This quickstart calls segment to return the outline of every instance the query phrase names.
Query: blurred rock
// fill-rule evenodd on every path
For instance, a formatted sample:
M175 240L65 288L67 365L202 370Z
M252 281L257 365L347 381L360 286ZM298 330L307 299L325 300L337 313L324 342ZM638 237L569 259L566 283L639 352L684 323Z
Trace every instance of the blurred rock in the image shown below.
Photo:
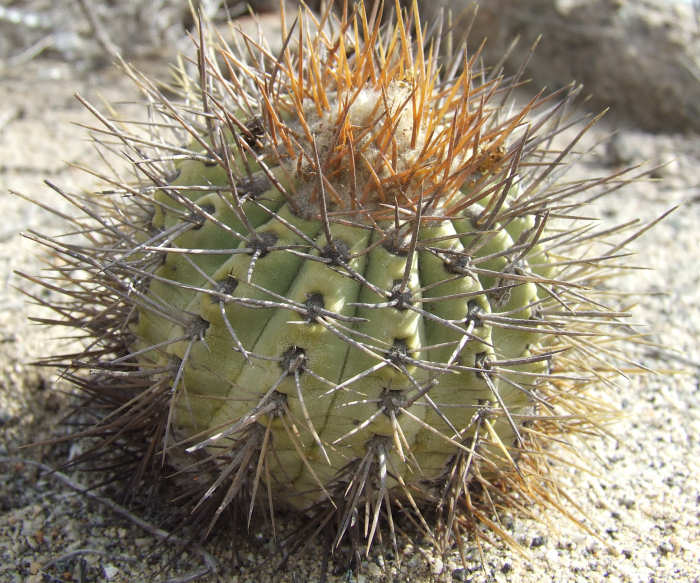
M697 5L679 0L515 0L481 0L471 35L471 46L476 48L484 37L488 40L485 53L486 64L496 63L513 38L519 35L520 40L510 67L516 67L541 33L542 39L527 71L536 87L545 86L555 89L575 80L584 84L585 92L592 94L592 106L598 110L611 105L613 117L621 122L655 132L700 131L700 24ZM456 13L469 13L474 3L467 0L433 0L423 2L424 19L435 18L445 5Z

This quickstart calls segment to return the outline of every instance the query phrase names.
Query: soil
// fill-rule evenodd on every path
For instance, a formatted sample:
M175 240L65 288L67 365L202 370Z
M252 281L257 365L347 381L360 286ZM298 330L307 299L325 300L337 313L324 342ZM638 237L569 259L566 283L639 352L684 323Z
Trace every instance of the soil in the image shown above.
M583 522L585 530L560 514L544 517L544 524L515 514L503 526L522 547L519 553L500 542L480 549L469 543L463 560L456 550L439 557L423 539L402 542L400 562L389 562L384 576L382 553L374 553L362 564L361 573L329 571L328 582L414 581L418 582L555 581L700 581L700 340L700 137L696 134L648 133L612 118L593 127L581 147L592 151L572 168L571 177L608 173L626 165L663 163L650 176L599 201L591 211L610 222L651 221L675 205L679 208L634 243L636 268L618 284L636 294L635 327L649 337L630 350L630 357L657 372L633 377L602 396L615 402L623 413L610 438L589 443L587 466L563 467L561 473L571 498L560 503ZM38 305L48 293L16 272L39 273L46 258L31 233L58 234L66 227L41 204L70 216L71 208L56 190L73 191L92 188L97 180L73 165L105 168L81 126L97 123L75 96L76 92L91 103L121 103L120 112L137 112L138 91L116 69L41 55L17 66L0 69L0 215L8 220L0 224L0 580L11 582L108 581L297 582L320 581L326 551L315 542L281 568L275 560L265 562L273 543L255 534L231 540L230 534L215 536L204 548L165 536L155 526L167 524L167 505L139 500L130 515L119 505L113 485L94 488L92 498L75 490L81 484L96 484L97 477L73 471L49 473L36 464L55 469L80 451L81 444L21 446L69 431L63 422L71 403L67 387L53 369L33 367L30 362L52 350L61 351L75 342L53 328L37 325L27 318L46 315ZM167 62L153 57L136 65L161 77ZM291 518L281 529L295 526Z

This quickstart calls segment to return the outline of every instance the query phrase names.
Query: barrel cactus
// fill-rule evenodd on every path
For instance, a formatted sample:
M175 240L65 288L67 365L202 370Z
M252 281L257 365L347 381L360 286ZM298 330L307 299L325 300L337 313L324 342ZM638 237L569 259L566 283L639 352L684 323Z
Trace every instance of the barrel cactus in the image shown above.
M496 508L554 504L561 493L549 473L547 445L595 431L607 411L590 392L593 382L618 373L614 327L626 315L607 286L624 243L615 242L617 227L597 227L581 210L593 196L622 184L620 176L564 181L559 177L585 128L562 148L559 135L573 124L567 109L576 92L571 88L515 106L510 96L520 81L480 67L478 56L461 51L445 62L414 11L386 27L359 5L339 20L300 12L279 55L240 35L233 47L211 39L202 25L194 75L180 75L177 97L128 68L149 101L150 122L132 125L99 115L101 140L116 139L134 167L136 181L107 176L108 192L68 196L82 212L74 238L43 240L62 257L54 277L42 282L63 298L51 301L61 324L84 331L89 343L83 353L47 359L63 367L102 418L83 433L98 439L90 455L118 447L138 469L131 479L172 475L195 511L208 514L207 533L224 511L232 511L244 521L291 510L307 515L307 534L333 526L333 549L349 536L369 548L382 528L395 540L395 520L408 516L439 545L496 527Z

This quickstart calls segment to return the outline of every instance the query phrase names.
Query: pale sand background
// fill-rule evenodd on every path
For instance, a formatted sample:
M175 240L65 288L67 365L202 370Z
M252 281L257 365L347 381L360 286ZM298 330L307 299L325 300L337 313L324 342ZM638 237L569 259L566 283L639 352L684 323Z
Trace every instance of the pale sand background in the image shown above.
M379 557L372 555L359 578L344 574L330 575L328 581L587 581L672 582L698 581L700 576L700 346L700 140L696 134L650 134L628 126L620 131L612 146L602 146L574 169L574 174L605 174L621 163L637 163L647 159L670 162L657 173L659 181L636 184L601 202L594 211L609 221L651 220L673 205L683 203L675 213L634 244L637 263L653 269L633 272L621 284L629 290L643 291L634 321L644 323L664 349L638 349L636 356L660 372L622 384L613 397L626 415L613 429L619 440L594 441L590 454L592 474L575 471L562 474L600 539L585 533L563 518L553 515L546 526L516 517L506 528L528 550L525 558L500 545L485 549L485 573L480 570L478 551L470 548L466 571L456 554L437 558L423 542L403 546L401 567L382 580ZM169 552L175 545L156 546L158 539L101 505L77 495L58 480L7 458L30 457L55 466L69 455L67 446L18 451L19 445L57 431L56 422L66 410L66 399L56 389L52 370L36 370L26 363L47 351L47 331L27 323L27 313L36 313L18 289L32 288L12 272L40 270L36 245L18 235L22 231L58 232L61 227L48 213L7 192L10 188L67 211L66 204L41 181L46 178L70 190L91 188L92 178L67 167L67 162L98 163L83 131L70 124L93 122L72 95L77 91L90 100L130 101L137 93L121 75L109 68L85 69L46 55L0 71L0 363L0 498L0 581L117 581L184 581L204 566L202 554ZM218 572L198 581L317 581L323 550L315 545L281 571L258 563L269 548L267 540L231 543L221 536L205 548L216 561ZM620 124L614 116L594 129L584 141L591 146ZM139 64L153 72L158 61L153 58ZM71 473L73 480L86 481L80 474Z

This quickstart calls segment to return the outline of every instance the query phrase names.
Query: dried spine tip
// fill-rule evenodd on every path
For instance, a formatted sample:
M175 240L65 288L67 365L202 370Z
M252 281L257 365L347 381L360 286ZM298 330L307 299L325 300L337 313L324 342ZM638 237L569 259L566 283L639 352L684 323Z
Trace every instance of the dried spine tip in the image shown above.
M552 140L570 124L564 112L576 91L537 97L520 109L502 105L519 81L476 69L476 56L438 66L437 48L425 39L416 10L384 29L359 5L327 33L328 13L320 20L303 10L279 59L251 59L247 50L202 43L197 77L183 84L183 105L162 96L157 86L136 76L147 99L167 122L152 128L162 133L156 141L99 118L127 147L141 186L125 183L109 203L71 196L85 216L74 220L87 239L84 246L46 239L66 262L55 271L66 285L43 284L65 296L53 305L61 324L87 332L93 345L79 360L53 358L84 391L113 412L88 432L110 450L114 434L144 445L134 463L161 472L163 459L189 478L193 507L210 515L208 532L225 509L245 508L246 521L267 511L273 525L281 508L307 512L311 531L335 524L335 542L363 539L367 550L384 527L396 546L394 511L399 507L441 547L496 527L489 515L502 506L555 506L561 491L550 475L545 445L597 430L603 409L587 394L592 381L615 375L619 335L611 332L625 314L609 302L607 259L620 253L616 227L596 231L578 214L584 190L619 188L621 175L560 185L549 180L577 139L559 153Z

